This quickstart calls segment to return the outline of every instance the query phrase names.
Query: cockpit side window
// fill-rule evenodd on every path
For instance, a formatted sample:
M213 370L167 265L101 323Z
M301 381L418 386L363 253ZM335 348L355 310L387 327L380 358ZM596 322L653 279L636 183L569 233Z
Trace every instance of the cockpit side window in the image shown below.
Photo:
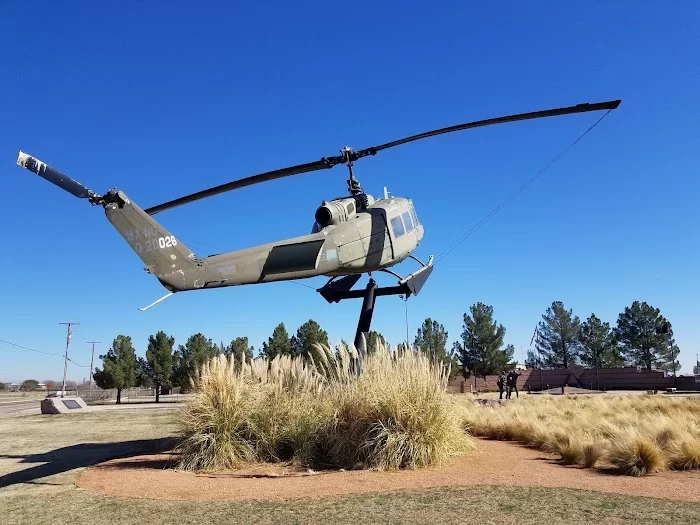
M400 216L396 216L391 219L391 223L395 238L401 237L405 232L403 224Z
M414 226L417 226L419 223L413 203L412 201L410 207L411 215L413 220Z
M413 230L414 226L410 212L404 212L402 216L405 227L406 232L409 232Z

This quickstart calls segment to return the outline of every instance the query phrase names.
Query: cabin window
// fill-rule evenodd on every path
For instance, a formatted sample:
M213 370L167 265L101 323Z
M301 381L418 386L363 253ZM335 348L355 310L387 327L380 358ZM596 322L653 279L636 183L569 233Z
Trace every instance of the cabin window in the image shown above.
M405 233L404 227L400 216L396 216L391 219L391 222L394 234L394 237L397 238L401 236Z
M413 231L414 225L412 221L411 215L409 212L405 212L402 216L406 231L407 232Z
M349 203L347 206L347 210L349 215L353 213L355 211L355 207L354 203Z

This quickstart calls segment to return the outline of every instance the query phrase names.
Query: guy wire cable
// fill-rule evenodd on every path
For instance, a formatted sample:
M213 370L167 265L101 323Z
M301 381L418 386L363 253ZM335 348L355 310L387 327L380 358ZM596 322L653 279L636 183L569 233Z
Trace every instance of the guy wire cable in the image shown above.
M585 131L574 141L557 155L543 168L522 185L505 200L475 225L471 228L461 237L437 256L433 266L442 260L473 233L499 212L538 178L542 175L581 140L587 134L603 120L612 110L609 110Z

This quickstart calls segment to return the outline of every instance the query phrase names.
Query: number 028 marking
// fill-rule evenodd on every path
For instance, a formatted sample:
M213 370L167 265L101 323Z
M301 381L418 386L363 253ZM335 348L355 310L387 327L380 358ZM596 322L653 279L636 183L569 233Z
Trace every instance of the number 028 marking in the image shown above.
M177 246L177 242L174 236L168 236L166 237L159 237L158 240L158 246L162 249L169 247Z

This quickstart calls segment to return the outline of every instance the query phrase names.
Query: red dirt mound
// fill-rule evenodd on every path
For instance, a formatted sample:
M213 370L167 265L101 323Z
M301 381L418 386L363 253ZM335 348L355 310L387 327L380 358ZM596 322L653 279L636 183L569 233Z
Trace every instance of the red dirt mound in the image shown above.
M618 475L606 469L584 469L580 467L558 465L553 456L515 444L477 439L476 454L453 459L450 465L426 469L391 472L349 471L312 471L276 465L261 465L230 473L211 474L176 471L166 467L169 458L167 454L113 460L85 470L76 477L76 485L84 489L114 496L168 500L207 500L284 499L431 487L507 484L581 489L684 501L700 502L700 472L665 472L640 478Z

